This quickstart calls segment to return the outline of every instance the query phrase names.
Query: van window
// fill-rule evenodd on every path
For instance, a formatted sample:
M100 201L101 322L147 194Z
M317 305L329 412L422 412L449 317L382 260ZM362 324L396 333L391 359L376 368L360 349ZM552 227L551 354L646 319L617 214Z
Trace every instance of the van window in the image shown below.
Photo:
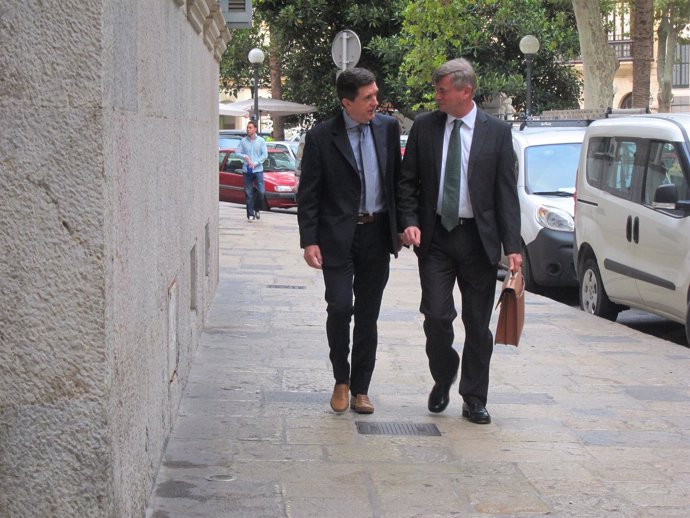
M676 185L679 200L685 200L690 199L688 188L688 182L681 165L677 151L674 144L669 142L660 142L656 141L651 143L648 163L645 177L643 199L645 204L651 205L653 201L655 189L661 185L670 184Z
M601 188L601 181L602 171L606 169L612 158L609 154L609 138L594 137L590 140L587 153L586 177L589 184L597 188Z
M636 171L639 167L637 160L638 145L636 141L617 137L599 137L591 139L588 149L587 164L587 179L589 183L606 191L616 196L628 199L632 199L633 185Z

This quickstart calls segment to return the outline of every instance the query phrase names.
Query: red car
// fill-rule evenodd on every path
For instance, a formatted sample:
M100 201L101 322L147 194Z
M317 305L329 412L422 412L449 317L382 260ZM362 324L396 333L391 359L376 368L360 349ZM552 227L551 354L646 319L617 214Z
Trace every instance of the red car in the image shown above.
M265 204L269 209L278 208L287 208L296 207L297 179L295 173L295 163L291 156L285 151L274 149L268 149L268 158L263 162L265 193ZM241 204L246 204L246 199L244 191L244 182L242 170L243 159L236 154L234 149L220 149L219 154L219 200Z

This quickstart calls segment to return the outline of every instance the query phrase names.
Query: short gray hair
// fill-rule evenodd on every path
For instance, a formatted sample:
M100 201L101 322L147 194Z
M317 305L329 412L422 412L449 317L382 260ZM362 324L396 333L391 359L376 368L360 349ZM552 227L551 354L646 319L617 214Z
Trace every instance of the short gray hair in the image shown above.
M448 61L435 70L432 76L432 81L435 86L444 77L450 75L452 84L455 89L460 89L466 86L471 86L474 92L477 87L477 81L475 72L470 62L463 58L458 58Z

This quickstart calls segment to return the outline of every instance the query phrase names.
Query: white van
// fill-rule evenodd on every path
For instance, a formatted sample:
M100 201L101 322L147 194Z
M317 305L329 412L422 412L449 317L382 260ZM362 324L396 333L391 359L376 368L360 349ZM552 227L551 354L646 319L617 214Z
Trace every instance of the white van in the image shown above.
M526 290L538 292L545 287L577 287L577 281L573 260L574 203L573 196L575 189L576 173L583 139L588 121L524 121L520 127L514 127L512 135L521 217L521 231L523 264L522 269ZM507 268L507 261L504 255L500 265Z
M581 306L583 310L614 321L620 311L629 307L639 308L684 324L690 344L690 177L690 114L657 114L594 121L587 130L581 154L576 186L575 223L575 262L577 270Z

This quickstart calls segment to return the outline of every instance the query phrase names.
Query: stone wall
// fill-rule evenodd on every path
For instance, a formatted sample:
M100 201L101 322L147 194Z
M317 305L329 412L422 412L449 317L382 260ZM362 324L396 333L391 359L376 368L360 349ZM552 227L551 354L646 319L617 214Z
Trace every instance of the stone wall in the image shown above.
M45 2L38 0L4 0L0 5L0 308L0 517L142 517L218 279L217 247L218 199L217 155L218 61L230 36L215 0L72 0Z

